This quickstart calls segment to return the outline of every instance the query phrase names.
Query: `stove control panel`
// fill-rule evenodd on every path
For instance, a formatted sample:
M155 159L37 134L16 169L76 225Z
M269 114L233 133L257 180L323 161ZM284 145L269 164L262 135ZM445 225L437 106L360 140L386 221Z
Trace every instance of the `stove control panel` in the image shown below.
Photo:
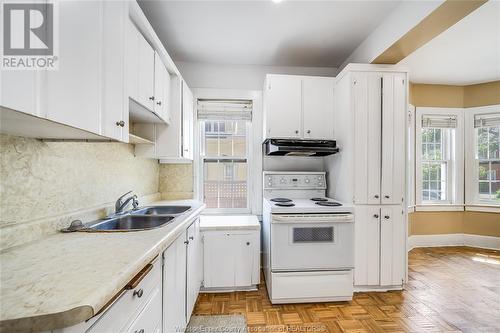
M292 173L264 172L264 176L263 180L264 184L264 189L326 189L326 178L325 173L321 172L315 173Z

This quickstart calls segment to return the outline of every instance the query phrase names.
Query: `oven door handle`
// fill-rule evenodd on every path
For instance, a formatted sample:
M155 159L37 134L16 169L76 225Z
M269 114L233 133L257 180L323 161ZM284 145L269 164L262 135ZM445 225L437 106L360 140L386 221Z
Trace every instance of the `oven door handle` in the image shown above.
M282 214L278 215L272 215L272 223L289 224L317 223L350 223L354 222L354 218L353 214L346 214L324 215L285 215Z

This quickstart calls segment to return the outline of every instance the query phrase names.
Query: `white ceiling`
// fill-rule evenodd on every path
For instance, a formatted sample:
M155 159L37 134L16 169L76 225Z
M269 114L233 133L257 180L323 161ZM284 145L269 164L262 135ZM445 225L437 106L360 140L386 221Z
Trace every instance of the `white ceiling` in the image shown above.
M197 62L217 64L338 67L351 53L399 3L399 1L297 1L286 0L277 4L270 0L258 1L146 1L142 0L140 5L172 57L175 61Z
M410 78L412 82L418 83L464 85L500 80L500 2L492 0L483 5L450 28L414 52L399 63L410 67Z

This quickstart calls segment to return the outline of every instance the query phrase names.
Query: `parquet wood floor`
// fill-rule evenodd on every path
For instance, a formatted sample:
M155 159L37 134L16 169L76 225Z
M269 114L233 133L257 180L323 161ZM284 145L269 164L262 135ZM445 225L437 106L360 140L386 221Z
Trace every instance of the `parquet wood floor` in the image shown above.
M201 293L195 306L194 315L242 314L246 316L249 332L295 332L299 333L334 332L356 333L361 332L500 332L500 251L486 250L467 247L447 247L445 248L421 248L412 250L409 254L409 280L404 291L390 292L373 292L355 293L353 300L349 302L273 305L269 301L263 278L258 291L226 293Z

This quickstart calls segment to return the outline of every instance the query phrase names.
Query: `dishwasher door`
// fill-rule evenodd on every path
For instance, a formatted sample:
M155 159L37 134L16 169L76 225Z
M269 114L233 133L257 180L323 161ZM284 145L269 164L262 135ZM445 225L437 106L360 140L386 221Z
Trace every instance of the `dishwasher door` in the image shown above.
M271 268L273 272L333 270L351 269L354 265L354 218L352 214L273 214L271 226Z

